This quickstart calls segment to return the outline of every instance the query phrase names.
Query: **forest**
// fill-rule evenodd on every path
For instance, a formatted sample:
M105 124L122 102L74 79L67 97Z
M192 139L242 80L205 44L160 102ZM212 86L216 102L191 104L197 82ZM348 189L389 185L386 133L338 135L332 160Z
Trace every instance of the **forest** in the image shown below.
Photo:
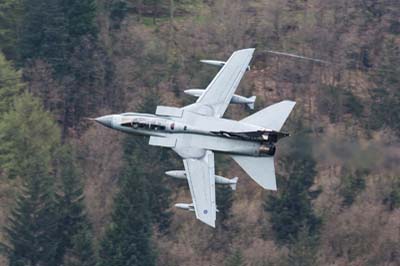
M153 266L157 265L294 266L332 265L339 266L400 266L400 2L396 0L57 0L0 0L0 266ZM276 164L278 191L265 191L255 183L227 155L216 155L216 174L228 177L239 176L237 191L221 186L216 189L218 210L216 228L211 228L196 220L193 213L174 208L174 202L192 202L186 181L167 178L165 171L184 168L181 159L170 150L149 146L147 137L135 137L107 129L87 119L113 113L130 112L153 113L159 104L180 107L192 103L195 99L182 93L185 89L206 87L218 70L200 63L201 59L226 60L233 51L244 48L256 48L251 66L235 93L245 96L257 96L255 111L285 99L296 101L296 107L283 129L292 135L277 144ZM231 105L224 117L240 119L253 113L245 106ZM292 53L329 62L322 63L270 54L269 50Z

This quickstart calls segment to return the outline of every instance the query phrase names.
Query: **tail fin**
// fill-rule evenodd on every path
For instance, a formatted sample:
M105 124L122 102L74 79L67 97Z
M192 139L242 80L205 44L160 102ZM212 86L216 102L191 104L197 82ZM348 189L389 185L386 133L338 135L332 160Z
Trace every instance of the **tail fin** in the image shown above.
M258 112L255 113L241 120L241 122L257 125L271 130L280 131L283 125L296 103L292 101L285 100L267 107Z
M236 189L237 185L238 177L235 177L230 180L235 182L231 184L230 185L231 188L234 192Z
M277 189L275 173L274 161L273 157L255 157L234 155L232 157L244 170L253 180L265 189L273 190Z
M251 96L253 97L249 97L248 100L252 102L248 103L247 102L247 106L251 109L253 110L254 108L256 97L257 96Z

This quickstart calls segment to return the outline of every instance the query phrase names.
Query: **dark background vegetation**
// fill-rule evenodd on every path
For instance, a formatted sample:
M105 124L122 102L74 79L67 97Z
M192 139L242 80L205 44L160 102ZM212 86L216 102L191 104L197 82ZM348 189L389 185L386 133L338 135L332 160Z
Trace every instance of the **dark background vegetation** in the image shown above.
M400 2L395 0L217 0L0 0L0 265L56 266L60 265L105 266L140 265L263 265L400 265L400 259L400 143ZM298 104L285 127L293 136L280 141L277 154L278 192L263 191L227 156L216 156L217 173L228 177L239 176L238 190L233 193L227 188L217 187L219 212L216 230L197 221L192 213L174 209L173 202L191 202L187 183L167 179L163 171L183 168L181 160L169 150L147 146L147 138L126 136L94 124L84 118L126 111L153 112L158 104L182 106L194 100L182 93L184 89L205 87L217 70L199 63L200 59L226 60L235 49L256 47L251 71L247 72L236 93L247 96L257 95L256 110L283 99L295 100ZM291 52L332 62L324 64L268 54L266 50ZM231 106L225 116L238 120L251 113L244 106Z

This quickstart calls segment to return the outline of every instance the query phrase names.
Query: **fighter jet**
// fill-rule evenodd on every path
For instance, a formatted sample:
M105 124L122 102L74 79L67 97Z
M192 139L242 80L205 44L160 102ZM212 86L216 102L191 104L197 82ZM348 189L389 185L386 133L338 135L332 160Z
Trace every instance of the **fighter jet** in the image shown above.
M181 203L175 204L181 208L194 211L197 218L208 225L215 227L217 207L215 197L215 182L229 183L226 178L222 179L215 175L214 152L230 155L256 183L265 189L277 190L274 163L274 156L276 149L276 142L289 134L280 131L284 123L295 105L295 102L286 100L272 105L253 114L239 121L222 118L224 113L228 107L242 77L248 69L254 52L253 48L235 51L226 62L220 62L220 70L195 103L182 107L157 106L155 114L133 113L112 114L96 118L97 122L107 127L131 134L150 136L149 145L171 148L183 159L184 173L177 171L168 174L187 178L193 203ZM237 179L231 182L236 183Z

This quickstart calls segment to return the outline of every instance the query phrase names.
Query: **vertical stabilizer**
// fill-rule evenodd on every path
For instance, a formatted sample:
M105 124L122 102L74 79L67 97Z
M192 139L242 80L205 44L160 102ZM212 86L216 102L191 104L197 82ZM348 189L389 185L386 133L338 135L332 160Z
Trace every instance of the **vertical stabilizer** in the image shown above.
M241 167L253 180L265 189L273 190L277 190L276 179L275 175L274 158L272 157L257 157L245 156L233 155L232 157Z
M296 102L285 100L267 107L241 120L241 122L261 126L265 128L277 131L280 131L284 123L294 107Z

